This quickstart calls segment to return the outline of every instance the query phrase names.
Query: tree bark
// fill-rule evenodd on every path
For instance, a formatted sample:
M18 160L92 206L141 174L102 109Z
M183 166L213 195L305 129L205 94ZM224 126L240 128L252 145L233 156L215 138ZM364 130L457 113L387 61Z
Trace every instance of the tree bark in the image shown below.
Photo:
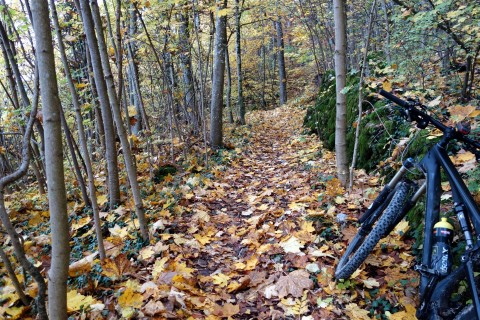
M228 115L229 123L233 124L234 123L233 112L231 104L231 81L232 83L231 70L229 54L228 46L227 45L225 52L225 56L226 72L227 77L226 98L226 102L225 102Z
M222 117L223 105L225 64L226 38L226 23L227 19L226 15L219 16L218 12L227 7L227 0L216 0L217 7L216 18L216 29L215 33L213 71L212 88L211 111L211 125L210 140L212 148L221 148L223 145L223 121Z
M108 95L114 118L114 120L122 148L125 165L135 205L135 212L138 218L141 236L145 242L148 242L149 237L148 232L147 222L144 210L143 203L140 192L140 188L138 182L137 171L134 162L127 134L123 122L110 66L105 41L103 37L103 30L102 23L97 2L96 0L91 0L91 12L97 33L98 45L102 65L107 86ZM87 0L82 0L81 3L85 8L86 16L90 12L90 8L87 8L88 5Z
M32 10L33 25L35 33L36 53L41 85L40 89L43 106L45 136L46 176L47 174L51 232L52 238L51 268L48 273L49 315L52 319L67 319L67 284L70 248L69 243L69 231L63 161L63 154L60 113L61 107L58 91L49 16L47 1L32 1Z
M357 157L360 129L362 117L363 89L363 85L366 67L367 67L367 58L369 50L370 42L372 27L377 0L373 0L371 7L369 18L367 33L367 37L364 46L365 50L363 54L362 64L360 73L358 89L358 112L357 125L355 134L355 138L354 147L351 166L350 168L349 183L349 188L351 189L353 185L354 170L356 166L356 161Z
M245 113L246 113L243 94L243 79L242 68L241 45L241 15L240 4L239 0L235 0L235 11L236 31L236 35L235 48L237 64L237 95L238 93L237 100L238 112L239 120L240 124L244 125L246 123L245 118Z
M286 104L287 100L287 81L285 64L284 51L284 39L282 23L279 16L275 22L276 33L277 53L278 64L279 72L279 83L280 105Z
M338 178L343 186L347 186L348 174L348 164L346 142L346 96L342 91L346 84L346 25L345 4L345 0L333 0L334 17L335 27L335 64L336 86L336 109L335 144L337 170Z
M81 113L80 100L73 81L68 64L68 60L66 55L56 10L54 0L50 0L50 5L52 13L52 18L56 33L59 49L69 88L75 113L78 131L79 142L81 147L86 168L88 180L88 184L95 226L99 255L101 260L105 259L106 254L103 243L103 238L101 226L101 221L99 215L99 209L96 194L95 180L90 157L86 140L86 137L83 124L83 117Z
M110 207L114 207L120 203L120 195L118 169L118 164L115 137L114 125L111 106L110 107L107 91L107 87L103 73L102 64L94 30L92 17L88 6L89 15L85 13L86 9L81 5L89 6L87 2L83 0L77 9L81 10L84 26L84 30L86 35L95 82L101 108L101 114L103 118L105 137L105 144L107 165L108 177L108 187Z
M1 245L0 247L0 261L3 261L3 263L11 280L17 294L24 305L28 305L29 304L29 300L25 294L15 273L15 271L8 257L2 247Z
M178 36L179 38L178 43L180 52L179 54L180 66L183 74L184 92L184 100L189 120L193 127L195 134L199 134L201 126L201 118L195 95L194 84L194 78L192 70L192 64L190 51L189 34L189 21L187 12L180 12L178 15L178 19L180 23L178 30Z

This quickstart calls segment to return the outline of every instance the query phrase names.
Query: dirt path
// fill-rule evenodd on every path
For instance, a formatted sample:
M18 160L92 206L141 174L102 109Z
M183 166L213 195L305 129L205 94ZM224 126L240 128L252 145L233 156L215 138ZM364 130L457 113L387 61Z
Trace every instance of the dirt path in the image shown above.
M230 161L214 168L215 177L202 188L196 190L195 200L189 206L193 215L192 220L184 221L191 229L191 223L197 226L194 237L202 245L184 253L188 266L196 271L196 286L204 296L200 305L193 304L187 308L200 318L215 319L231 316L236 319L369 319L375 315L385 318L392 313L403 309L400 300L410 309L399 313L399 319L412 317L413 300L405 298L405 287L395 285L413 276L404 269L390 268L377 278L365 273L357 274L358 280L337 285L333 278L335 263L344 246L343 237L355 230L341 230L334 221L338 213L346 213L350 217L359 211L358 189L354 191L348 200L343 197L345 191L331 178L335 175L333 154L323 149L316 136L304 135L302 126L304 110L290 106L268 111L253 112L249 117L250 128L236 128L230 137L240 139L243 145L229 153ZM397 252L389 256L379 254L369 262L377 266L402 260Z
M290 107L282 107L272 111L252 113L248 120L252 127L236 135L243 136L243 146L231 152L235 154L228 165L221 165L214 170L216 177L206 191L191 204L194 220L200 226L195 238L209 242L199 248L198 252L191 252L188 265L199 271L198 283L215 315L229 314L242 319L281 319L311 314L321 296L313 292L318 286L318 275L330 280L335 260L328 247L313 244L318 235L314 223L304 220L308 213L313 214L319 213L318 198L323 191L318 182L320 172L325 175L332 170L334 158L331 153L324 151L316 137L302 134L303 110ZM329 310L314 312L316 318L329 318ZM199 213L208 213L208 221L197 219Z

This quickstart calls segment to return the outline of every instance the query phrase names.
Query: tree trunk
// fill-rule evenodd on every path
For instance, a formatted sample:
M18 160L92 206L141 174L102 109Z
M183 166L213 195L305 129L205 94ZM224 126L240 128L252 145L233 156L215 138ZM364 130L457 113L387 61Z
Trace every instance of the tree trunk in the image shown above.
M133 1L130 5L129 14L130 12L129 21L129 25L128 29L129 41L127 45L128 65L127 74L129 86L128 87L128 93L130 101L130 104L135 106L136 113L133 117L135 122L132 127L132 132L137 134L143 129L142 114L142 110L140 106L141 100L141 95L138 89L137 92L138 79L137 66L135 60L136 51L136 47L134 38L137 32L137 15Z
M279 72L279 83L280 105L286 104L287 100L287 81L285 65L284 50L284 39L282 23L279 16L275 22L276 33L277 53L278 64Z
M241 45L241 22L240 24L241 17L241 13L239 0L235 0L235 10L236 32L236 37L235 48L237 63L237 94L238 92L237 101L239 121L243 126L246 122L245 119L245 114L246 112L244 103L243 92L243 79L242 68Z
M386 0L382 0L382 9L384 13L385 25L385 41L384 46L385 56L388 64L391 64L390 44L390 25L389 21L387 5L386 4Z
M70 240L64 175L61 124L60 114L61 106L58 91L49 16L47 1L32 1L32 14L35 36L37 61L41 84L40 89L43 106L43 114L45 130L45 142L46 172L48 184L48 193L52 242L51 267L48 273L49 315L52 319L67 319L67 282L70 250L69 241Z
M212 148L219 148L223 146L223 118L222 120L223 103L225 62L226 40L226 23L227 19L226 15L220 16L218 12L227 7L227 0L216 0L217 7L216 20L216 29L215 33L213 71L211 109L211 126L210 139Z
M199 134L201 126L201 119L199 110L195 96L194 83L190 50L189 35L189 27L188 12L180 12L178 15L178 19L180 23L178 30L178 36L179 38L178 43L180 52L179 53L180 66L183 74L184 90L184 98L185 106L189 120L193 127L195 134Z
M369 18L367 33L367 37L364 46L365 50L363 54L362 64L360 73L358 89L358 112L357 125L355 134L355 138L354 147L351 166L350 168L349 183L349 187L351 191L353 183L354 170L356 166L356 162L359 140L361 122L362 118L363 90L363 85L366 67L367 67L367 59L369 50L371 34L375 11L374 11L378 0L373 0L371 7Z
M348 165L346 139L346 96L342 91L346 84L346 29L345 0L333 0L335 29L335 64L336 86L336 109L335 144L337 171L338 177L342 185L346 186L348 178Z
M98 45L102 65L104 72L104 76L107 83L108 96L109 98L118 134L122 148L125 165L135 205L135 212L138 218L141 235L144 241L148 242L149 237L148 232L147 223L139 187L137 173L125 128L123 122L110 67L106 44L103 35L103 28L98 6L96 0L91 0L91 12L97 33ZM90 12L90 8L88 6L87 0L82 0L81 3L84 7L83 10L87 16ZM88 18L84 20L90 20ZM89 27L93 27L91 24ZM85 28L87 23L85 23Z
M78 9L82 11L82 15L84 26L84 30L86 35L95 82L101 108L101 113L103 120L105 135L105 143L108 177L108 186L110 207L114 207L120 203L120 195L118 169L118 163L116 149L114 125L111 106L110 106L107 92L107 88L103 72L101 60L93 27L93 23L89 7L87 7L90 14L85 14L82 5ZM82 0L82 4L89 5Z
M231 68L230 63L228 46L227 45L225 52L225 57L226 71L227 77L226 98L226 108L228 112L228 115L229 123L233 124L234 123L233 112L231 104Z
M99 255L101 260L105 259L106 254L103 243L103 238L101 226L101 221L99 215L99 209L96 194L95 180L89 153L88 150L83 123L83 117L81 113L80 100L73 81L68 64L68 60L66 55L56 10L54 0L50 0L50 5L52 13L53 22L56 32L59 49L69 88L76 117L79 141L85 163L88 179L88 183L91 202L95 225Z
M29 300L25 294L17 277L14 269L11 262L10 261L2 247L1 245L0 247L0 261L3 261L3 265L4 265L11 280L17 294L24 305L26 306L29 304Z

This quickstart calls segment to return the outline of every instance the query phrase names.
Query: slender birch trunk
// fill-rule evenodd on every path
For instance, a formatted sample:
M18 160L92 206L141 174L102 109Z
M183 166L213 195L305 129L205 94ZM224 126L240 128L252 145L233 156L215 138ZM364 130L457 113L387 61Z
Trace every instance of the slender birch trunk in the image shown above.
M367 36L365 42L363 57L360 75L359 79L358 98L358 112L357 125L355 134L355 138L354 147L351 166L350 168L349 183L349 188L351 189L353 185L354 171L356 164L361 123L363 110L362 111L363 95L363 85L365 73L365 70L367 66L367 58L369 50L370 42L372 27L377 0L373 0L370 12L367 32Z
M333 0L335 31L335 64L336 86L336 109L335 144L337 170L338 178L343 186L347 186L348 174L348 165L346 141L346 94L342 93L346 83L346 25L345 4L345 0Z
M287 101L287 80L285 63L284 52L284 41L283 36L284 38L283 29L282 23L279 16L275 22L276 33L277 51L278 66L279 76L279 83L280 105L284 105Z

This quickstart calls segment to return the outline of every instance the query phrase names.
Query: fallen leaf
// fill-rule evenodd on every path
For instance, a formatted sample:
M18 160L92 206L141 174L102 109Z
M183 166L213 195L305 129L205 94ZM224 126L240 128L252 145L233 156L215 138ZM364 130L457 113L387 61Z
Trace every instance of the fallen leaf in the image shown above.
M240 311L240 306L238 305L234 305L230 303L226 303L222 306L216 304L212 313L216 315L223 318L224 317L231 317L239 313Z
M98 301L91 296L85 296L79 293L75 290L70 290L72 291L67 292L67 311L70 312L78 311L82 309L86 309L93 304L99 303Z
M223 288L224 286L225 288L228 284L229 279L230 281L230 277L222 273L212 275L213 283L218 285Z
M304 245L294 236L292 236L286 241L280 243L279 246L281 246L287 254L288 253L299 253L302 251L299 249L304 247Z
M308 277L310 276L308 272L304 270L296 270L286 275L281 277L280 277L275 285L278 292L278 297L282 298L290 294L294 297L302 297L304 289L310 289L313 285L313 281Z
M112 280L116 280L126 275L134 273L135 269L132 267L131 263L123 253L112 259L107 259L103 262L102 267L102 274L112 279Z
M369 311L360 308L357 304L351 303L345 306L345 311L350 317L350 319L355 319L370 320Z
M122 309L129 308L141 308L141 307L143 303L143 296L139 293L133 292L135 291L131 288L126 288L124 292L119 296L118 300L118 304Z

